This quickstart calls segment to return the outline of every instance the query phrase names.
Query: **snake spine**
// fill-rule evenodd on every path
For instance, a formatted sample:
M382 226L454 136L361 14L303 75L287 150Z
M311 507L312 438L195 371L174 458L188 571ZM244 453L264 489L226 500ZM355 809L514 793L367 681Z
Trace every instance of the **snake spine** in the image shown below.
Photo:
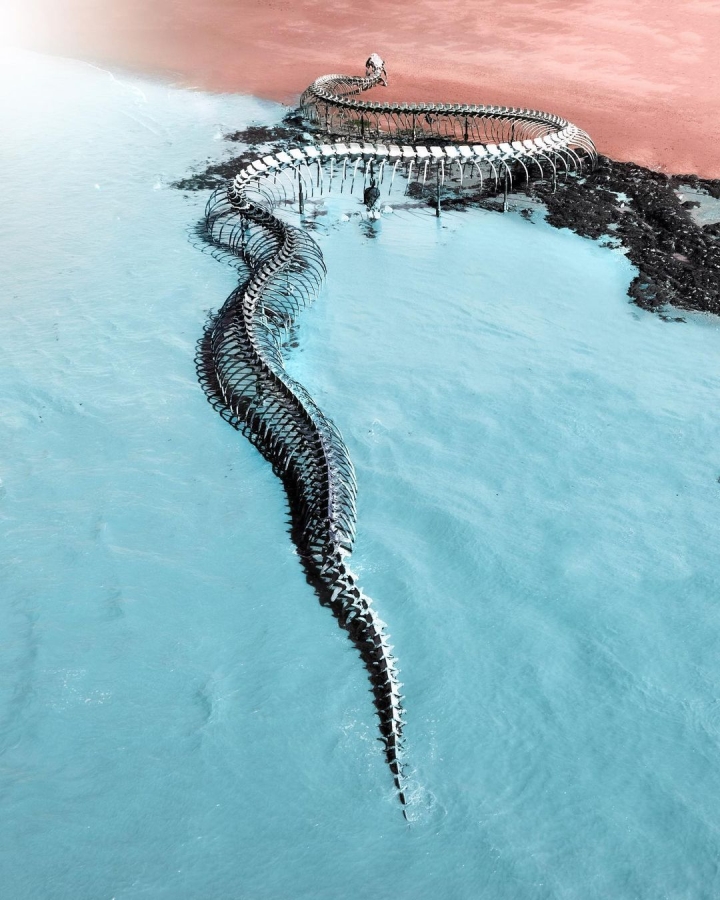
M367 206L374 205L382 191L436 185L438 213L441 187L506 192L519 182L566 177L596 163L595 147L587 134L559 117L537 111L496 106L380 103L356 98L364 91L387 82L385 64L376 53L367 60L365 76L327 75L316 80L301 96L301 111L308 124L325 139L258 158L212 195L206 207L205 234L210 241L239 258L245 277L208 325L200 346L198 372L210 399L227 421L251 439L284 484L290 506L292 535L310 582L354 642L368 671L385 756L404 812L406 797L402 759L404 715L398 673L385 626L347 564L355 537L357 484L352 462L339 430L283 366L283 346L300 311L316 294L326 273L320 249L307 232L279 215L282 205L300 203L350 183L351 195L357 182Z

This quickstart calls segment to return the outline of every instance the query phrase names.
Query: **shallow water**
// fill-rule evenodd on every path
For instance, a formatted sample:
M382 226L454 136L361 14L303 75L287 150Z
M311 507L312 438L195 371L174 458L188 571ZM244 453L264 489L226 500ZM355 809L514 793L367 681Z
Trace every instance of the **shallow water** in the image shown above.
M187 93L69 62L16 54L4 60L0 105L7 130L1 165L6 214L2 228L3 328L0 332L2 583L0 665L0 882L10 898L452 898L711 898L719 894L717 808L720 801L720 627L715 588L720 560L718 423L720 328L709 318L670 324L636 310L624 296L633 270L622 254L522 217L485 212L432 214L399 208L370 225L348 198L327 200L315 222L330 274L322 296L300 321L298 347L288 364L341 426L359 475L359 538L352 564L389 626L405 682L411 826L404 824L379 748L365 674L355 652L306 584L290 543L282 489L256 451L212 412L196 382L192 355L206 315L234 286L233 270L194 247L189 235L206 199L166 187L194 164L228 151L216 139L253 121L276 121L283 109L248 98Z

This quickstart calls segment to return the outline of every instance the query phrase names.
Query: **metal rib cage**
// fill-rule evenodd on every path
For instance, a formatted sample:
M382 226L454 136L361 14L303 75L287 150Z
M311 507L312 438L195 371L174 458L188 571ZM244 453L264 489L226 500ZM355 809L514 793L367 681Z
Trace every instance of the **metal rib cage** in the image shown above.
M357 485L353 466L341 434L300 383L289 375L283 366L283 345L300 311L315 296L325 272L321 251L308 233L285 222L272 212L279 203L325 193L347 184L386 186L433 181L476 188L511 187L520 179L553 178L594 165L597 153L589 136L563 119L534 110L436 104L381 104L349 99L384 80L384 67L378 57L370 57L366 78L334 75L319 78L301 96L303 116L330 135L348 135L363 142L310 144L258 158L239 172L231 184L216 191L206 205L206 236L245 262L248 274L207 328L199 356L199 370L206 389L221 414L253 442L283 481L289 500L293 537L312 585L353 640L368 670L385 753L404 810L405 801L402 756L403 712L397 671L385 627L345 562L355 538ZM450 138L447 145L368 143L369 136L403 139Z
M556 184L558 179L581 173L596 164L597 154L590 136L573 125L566 122L560 130L511 142L466 144L456 143L442 145L348 142L309 144L257 158L238 173L228 190L228 200L251 199L270 208L291 197L293 202L301 191L305 198L330 192L337 188L343 190L349 180L351 193L356 183L365 185L370 178L379 186L387 185L388 192L401 184L406 192L412 184L450 184L459 189L510 190L533 181L546 180Z
M319 78L303 92L300 105L304 117L328 135L359 137L366 140L390 138L410 144L439 139L458 144L509 145L500 151L511 159L537 155L537 150L575 150L595 161L596 151L593 142L587 134L560 116L537 110L491 105L416 103L388 103L353 99L356 94L386 82L384 63L375 55L368 60L366 77L330 75ZM541 137L549 140L536 143Z
M273 466L285 486L291 509L293 536L310 579L324 604L330 607L357 647L368 671L386 756L401 802L405 804L401 771L402 731L401 687L383 623L345 562L354 542L356 482L348 451L336 426L326 417L303 387L283 369L282 346L298 313L317 291L325 270L319 248L308 234L281 221L261 206L238 199L223 188L211 197L206 208L206 230L213 243L239 256L249 268L249 278L232 293L206 332L200 355L201 376L212 399L230 423L243 431Z

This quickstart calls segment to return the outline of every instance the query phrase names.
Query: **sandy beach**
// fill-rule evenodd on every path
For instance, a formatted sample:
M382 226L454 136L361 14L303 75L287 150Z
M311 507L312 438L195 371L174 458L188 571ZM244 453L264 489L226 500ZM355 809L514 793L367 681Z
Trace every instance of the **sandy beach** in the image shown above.
M463 0L410 0L323 3L312 0L267 0L257 3L201 0L101 0L91 5L81 0L36 0L9 13L4 28L22 46L169 77L178 84L219 91L247 93L292 104L309 81L328 72L359 72L368 53L378 51L386 60L391 82L383 95L389 99L500 103L541 108L562 114L592 134L602 152L620 160L630 160L668 172L695 172L705 177L720 177L720 55L720 4L715 0L686 0L680 3L616 0L599 0L591 5L572 0L514 0L501 4Z

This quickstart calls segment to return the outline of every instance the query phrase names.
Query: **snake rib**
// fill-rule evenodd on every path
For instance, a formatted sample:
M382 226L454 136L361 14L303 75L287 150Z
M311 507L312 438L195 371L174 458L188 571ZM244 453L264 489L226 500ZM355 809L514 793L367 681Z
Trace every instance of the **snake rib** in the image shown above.
M208 326L200 346L197 370L215 408L237 429L242 430L270 463L285 486L291 513L292 535L310 582L354 642L368 671L386 759L404 812L406 800L402 761L404 716L398 674L386 628L346 563L355 539L357 483L351 459L340 432L304 388L283 367L283 346L300 311L317 293L325 272L321 251L309 234L281 219L275 208L287 200L288 188L302 209L306 198L349 180L352 193L357 178L366 199L379 196L386 169L392 172L390 190L399 170L408 181L435 176L439 200L440 184L504 188L535 173L553 178L594 165L597 153L589 136L562 118L538 111L503 107L438 104L387 104L353 99L359 94L386 81L385 63L374 53L367 62L365 76L328 75L318 79L301 95L301 110L307 121L330 139L351 138L364 143L325 143L296 147L254 160L230 184L213 193L206 207L205 232L211 242L235 255L246 269L245 277ZM367 143L370 137L409 140L408 144ZM450 141L444 146L426 145L438 136Z

